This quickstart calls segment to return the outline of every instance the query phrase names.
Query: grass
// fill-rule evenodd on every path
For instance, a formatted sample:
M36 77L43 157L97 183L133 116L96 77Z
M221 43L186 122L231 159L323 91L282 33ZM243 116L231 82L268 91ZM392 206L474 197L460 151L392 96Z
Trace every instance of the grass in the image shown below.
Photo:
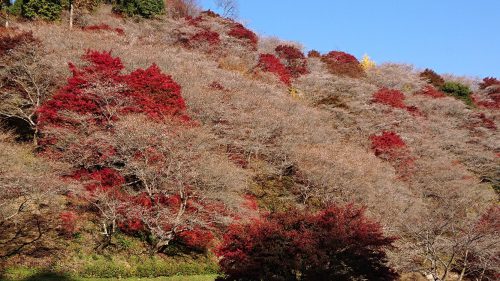
M22 279L0 279L0 281L12 281L16 280L25 281L85 281L106 281L117 280L117 278L84 278L70 277L54 273L41 273ZM146 278L124 278L118 280L129 281L191 281L214 281L217 275L194 275L190 276L172 276L168 277Z
M218 276L216 275L195 275L191 276L173 276L169 277L149 278L133 278L121 279L119 280L130 281L163 281L213 281ZM78 281L100 281L117 280L115 279L73 279L71 280ZM43 281L45 280L41 279L39 280Z

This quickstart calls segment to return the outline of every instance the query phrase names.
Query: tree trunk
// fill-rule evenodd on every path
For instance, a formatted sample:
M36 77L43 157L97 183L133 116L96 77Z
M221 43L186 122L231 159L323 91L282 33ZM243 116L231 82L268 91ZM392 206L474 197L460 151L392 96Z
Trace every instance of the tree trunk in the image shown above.
M458 279L458 281L462 281L466 270L467 265L468 251L469 250L466 250L464 258L463 268L462 269L460 275Z
M74 9L73 4L70 4L70 13L69 26L71 30L73 27L73 17Z
M33 136L33 144L36 148L38 145L38 129L36 125L35 126Z

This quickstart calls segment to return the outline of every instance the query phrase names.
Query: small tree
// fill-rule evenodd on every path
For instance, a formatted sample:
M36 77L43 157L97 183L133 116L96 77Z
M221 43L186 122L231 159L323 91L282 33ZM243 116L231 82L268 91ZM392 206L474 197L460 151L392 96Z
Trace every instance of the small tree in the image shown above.
M60 0L23 0L22 11L22 15L27 18L32 19L40 19L52 21L59 19L63 8L63 2Z
M222 16L232 18L234 19L238 17L239 9L238 4L236 0L215 0L216 7L222 10Z
M0 96L2 99L0 106L0 117L7 125L15 130L19 137L19 139L26 140L32 139L35 145L37 144L37 138L38 130L36 125L37 115L37 111L50 96L55 86L54 79L47 74L51 72L51 67L42 60L43 48L39 40L33 37L32 33L22 32L7 32L4 34L0 35Z
M125 14L128 16L132 16L137 15L146 18L151 18L157 15L161 14L165 12L165 0L118 0L114 7L114 11Z
M348 205L344 207L333 206L316 214L311 214L304 211L293 210L286 212L267 215L262 219L246 224L233 225L227 232L221 245L218 250L218 254L221 258L220 265L225 275L218 280L244 280L249 281L274 280L396 280L398 274L387 265L386 248L390 247L395 239L384 236L380 225L366 218L362 209Z

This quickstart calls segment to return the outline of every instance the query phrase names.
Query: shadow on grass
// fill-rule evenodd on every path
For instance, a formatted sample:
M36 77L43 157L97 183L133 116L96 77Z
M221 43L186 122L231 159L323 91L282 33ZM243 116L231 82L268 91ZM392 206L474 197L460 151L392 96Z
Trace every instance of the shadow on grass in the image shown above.
M74 281L76 280L64 274L57 273L51 272L41 272L24 279L21 280L24 281Z

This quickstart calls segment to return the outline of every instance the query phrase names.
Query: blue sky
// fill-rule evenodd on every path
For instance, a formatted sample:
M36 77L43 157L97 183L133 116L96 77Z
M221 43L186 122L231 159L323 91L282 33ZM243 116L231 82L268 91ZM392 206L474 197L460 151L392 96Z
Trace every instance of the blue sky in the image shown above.
M500 0L308 0L239 0L240 18L246 25L261 35L273 36L302 43L307 50L314 49L324 52L332 50L340 50L348 52L360 58L366 53L377 62L399 62L410 63L420 68L430 67L438 72L481 77L490 76L500 77ZM212 0L201 0L202 7L214 9Z

